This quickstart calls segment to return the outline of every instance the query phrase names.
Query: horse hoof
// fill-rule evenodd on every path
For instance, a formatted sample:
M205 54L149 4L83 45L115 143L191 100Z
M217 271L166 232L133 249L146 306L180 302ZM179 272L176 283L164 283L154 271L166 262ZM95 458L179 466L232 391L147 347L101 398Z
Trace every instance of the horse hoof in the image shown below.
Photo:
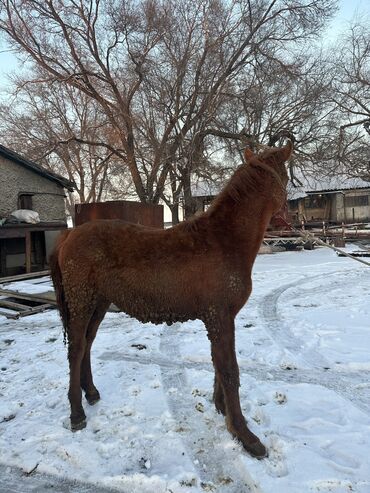
M226 416L226 410L224 406L223 405L219 405L215 403L216 410L218 413L224 415L222 416Z
M100 396L98 392L97 393L91 394L85 394L86 399L89 405L93 405L97 403L100 399Z
M70 426L71 424L71 431L73 432L81 430L85 428L86 426L86 418L82 418L80 421L74 422L71 421Z
M268 457L268 451L264 445L258 440L259 441L257 441L253 443L243 443L243 446L248 453L253 457L259 459L259 460Z
M215 405L216 411L221 414L225 416L226 416L226 410L224 402L222 399L219 399L214 396L213 400Z

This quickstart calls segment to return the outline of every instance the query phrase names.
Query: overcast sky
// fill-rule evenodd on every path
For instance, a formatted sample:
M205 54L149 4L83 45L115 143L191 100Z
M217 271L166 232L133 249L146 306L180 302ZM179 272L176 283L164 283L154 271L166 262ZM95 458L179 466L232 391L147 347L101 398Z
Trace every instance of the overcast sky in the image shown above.
M339 0L339 11L329 26L324 36L325 40L330 41L334 40L350 23L355 17L363 19L364 15L369 17L369 23L370 21L370 0ZM17 59L11 52L7 51L7 46L1 38L0 40L0 94L3 92L7 84L7 74L17 69L18 65Z

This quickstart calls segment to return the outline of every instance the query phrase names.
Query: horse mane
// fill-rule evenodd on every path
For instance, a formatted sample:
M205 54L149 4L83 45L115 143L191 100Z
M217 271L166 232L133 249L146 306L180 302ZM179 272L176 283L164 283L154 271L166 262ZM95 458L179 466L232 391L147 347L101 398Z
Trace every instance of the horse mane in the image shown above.
M257 190L261 196L269 197L269 191L273 193L272 197L277 197L282 190L285 193L285 187L282 182L282 179L275 167L279 160L277 157L275 148L265 148L259 155L245 156L248 164L243 164L238 167L222 190L215 198L207 211L196 215L178 225L185 230L191 232L198 232L202 229L202 225L220 209L225 209L225 204L240 204L249 194L255 194ZM275 181L278 186L278 190L272 190L266 187L266 179Z
M249 161L249 164L243 164L239 166L223 189L214 200L207 211L207 213L211 215L225 200L238 204L242 201L249 192L255 192L258 188L263 192L264 187L262 187L264 173L260 172L261 168L268 172L270 169L269 165L263 166L257 159Z
M215 197L207 211L195 215L187 220L180 223L177 227L180 227L186 231L195 233L202 229L203 223L209 219L214 213L223 204L228 201L232 203L239 204L248 193L252 191L256 191L257 188L261 189L261 194L264 187L261 187L262 177L258 169L262 167L256 159L256 163L251 163L251 165L243 164L238 167L220 193ZM266 164L266 169L269 168Z

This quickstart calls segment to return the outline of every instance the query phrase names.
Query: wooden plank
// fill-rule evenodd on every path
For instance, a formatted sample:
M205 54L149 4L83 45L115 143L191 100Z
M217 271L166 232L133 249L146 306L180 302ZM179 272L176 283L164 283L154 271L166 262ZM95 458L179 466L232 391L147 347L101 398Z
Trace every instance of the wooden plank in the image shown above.
M0 315L2 315L6 317L6 318L17 319L19 318L19 314L18 312L13 314L14 313L9 312L5 312L1 310L0 311Z
M51 306L56 308L57 304L54 291L50 291L37 295L30 294L24 293L20 293L15 291L0 289L0 296L6 296L11 297L17 299L22 299L30 301L34 301L51 305ZM117 307L115 305L111 304L108 310L110 312L120 312L121 310ZM19 316L15 317L16 318L20 317Z
M44 304L37 307L34 307L24 311L11 313L13 312L7 312L0 310L0 315L2 315L8 318L14 319L18 319L22 317L28 316L45 311L46 310L55 308L55 306L50 304Z
M32 263L31 259L32 255L32 248L31 233L30 231L26 231L25 238L25 246L26 266L26 273L30 273L31 271Z
M12 310L23 311L28 310L31 308L28 306L13 302L8 300L2 299L0 299L0 307L14 309Z
M27 273L11 276L4 277L0 278L0 284L15 281L19 281L27 279L31 279L50 275L50 270L43 270L43 271Z
M352 251L351 254L354 257L370 257L370 251ZM344 258L345 254L341 252L337 252L337 255Z
M0 275L2 275L6 274L6 248L5 241L1 241L0 239Z
M8 318L14 319L18 319L22 317L29 316L38 313L42 312L49 309L54 309L55 307L54 305L47 303L46 303L39 306L34 307L30 308L31 307L22 307L22 311L11 312L7 312L0 310L0 315L2 315Z
M44 304L37 307L34 307L30 309L27 311L20 312L18 315L19 317L23 317L42 312L48 309L54 309L55 307L54 305L50 304Z
M18 299L22 299L31 301L35 301L43 303L47 302L51 304L56 305L55 295L54 292L49 292L38 294L34 294L22 293L15 291L0 289L0 296L5 296L12 297Z
M17 224L9 224L5 225L0 228L0 238L20 238L25 237L26 231L61 231L67 229L67 225L64 223L48 223L28 224L23 223Z

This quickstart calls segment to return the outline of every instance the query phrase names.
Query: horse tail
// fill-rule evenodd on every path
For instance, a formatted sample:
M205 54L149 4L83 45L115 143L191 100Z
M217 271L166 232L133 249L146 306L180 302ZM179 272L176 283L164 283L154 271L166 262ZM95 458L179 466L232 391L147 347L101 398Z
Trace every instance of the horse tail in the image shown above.
M69 323L69 311L67 301L66 301L63 283L63 277L59 261L59 255L61 247L68 236L70 231L64 231L58 238L55 246L49 258L49 263L51 274L52 279L55 291L57 304L62 322L63 326L63 340L65 345L67 340L67 335Z

